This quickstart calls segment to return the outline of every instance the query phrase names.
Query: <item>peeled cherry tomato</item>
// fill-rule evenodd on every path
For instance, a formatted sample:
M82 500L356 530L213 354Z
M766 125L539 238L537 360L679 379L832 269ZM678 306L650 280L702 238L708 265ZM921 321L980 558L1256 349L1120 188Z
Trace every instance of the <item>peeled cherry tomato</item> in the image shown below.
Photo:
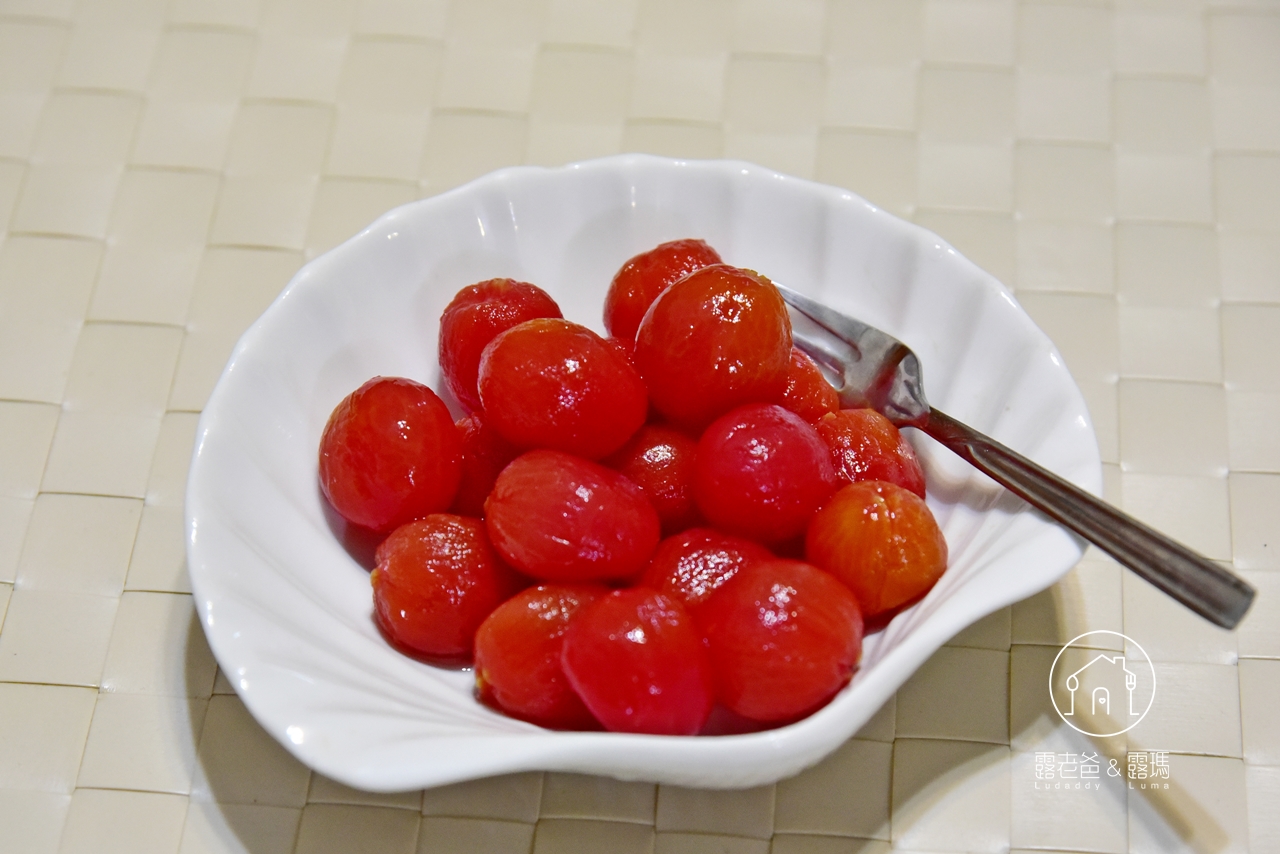
M497 607L480 626L475 639L475 675L480 699L511 715L545 727L582 729L597 728L595 720L570 685L561 664L563 637L571 621L584 607L610 592L604 586L543 584L521 591Z
M752 404L734 409L708 426L699 442L694 471L694 495L703 516L719 529L761 542L777 543L802 533L812 515L835 489L836 481L827 449L812 426L794 413L773 404Z
M584 326L560 319L543 318L527 321L496 336L486 348L480 362L479 389L487 420L499 434L517 446L551 448L596 460L616 450L644 423L648 409L645 386L634 366L620 350Z
M676 600L644 587L615 591L584 608L565 633L561 660L568 679L589 710L609 731L677 735L695 735L706 721L713 704L712 676L700 635L685 609Z
M485 507L487 525L495 548L514 567L540 580L572 582L626 578L644 568L659 539L659 517L641 489L619 473L594 462L558 451L537 449L518 457L500 473Z
M865 616L869 618L903 605L926 593L947 569L947 544L929 508L917 495L895 484L881 481L861 481L843 487L814 515L806 535L805 558L834 575L853 591Z
M488 425L480 412L474 412L455 422L461 437L461 479L451 510L461 515L478 517L483 515L483 506L500 471L519 454L520 450L509 443Z
M837 579L822 570L799 561L777 560L748 564L718 590L695 612L697 621L705 636L716 679L718 700L729 709L745 717L764 722L783 722L804 715L824 704L849 681L860 657L863 625L856 599Z
M322 491L335 510L351 523L383 533L414 519L449 508L461 477L461 440L446 406L430 388L408 379L378 377L367 382L336 406L320 438L319 474Z
M640 322L648 308L662 291L692 271L708 265L721 263L722 259L715 250L702 240L682 239L661 244L653 249L635 256L625 262L611 282L604 304L604 324L611 335L627 341L634 341Z
M658 513L664 531L673 532L685 529L696 523L699 518L692 491L693 467L697 444L695 440L675 429L665 425L645 425L620 449L605 460L605 464L623 474L643 490Z
M637 335L635 361L648 388L652 405L672 422L698 430L735 406L755 402L776 402L784 394L792 346L790 320L780 294L769 280L751 271L725 265L711 265L687 275L658 296L643 319Z
M450 391L465 409L472 412L482 406L476 383L482 350L499 333L529 319L544 317L561 318L561 311L553 299L537 286L507 278L496 278L462 288L443 312L440 323L438 354L442 373Z
M680 601L691 613L719 587L731 578L745 565L771 560L775 557L764 547L755 542L707 528L693 528L667 538L660 542L639 581L641 585L660 591Z
M910 443L886 417L873 409L847 409L825 415L814 426L830 450L837 478L844 483L868 480L890 481L913 492L921 498L925 497L925 477L918 459Z
M798 348L792 347L786 388L781 403L785 408L799 415L810 423L815 423L826 414L839 410L839 396L835 389L827 380L814 360Z
M610 336L605 339L610 345L616 347L634 366L634 340L626 340L618 338L614 336Z
M371 576L377 624L392 641L408 651L428 657L451 660L469 660L476 631L491 611L521 586L519 577L499 559L490 544L482 521L449 514L434 514L397 528L377 549L377 565Z

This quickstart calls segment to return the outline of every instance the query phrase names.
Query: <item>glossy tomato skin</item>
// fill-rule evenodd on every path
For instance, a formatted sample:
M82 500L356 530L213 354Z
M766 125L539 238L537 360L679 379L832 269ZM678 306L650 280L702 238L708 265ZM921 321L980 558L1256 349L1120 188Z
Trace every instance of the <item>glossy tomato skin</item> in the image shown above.
M799 415L811 424L818 422L823 416L839 409L839 397L835 389L827 380L814 360L798 348L793 347L791 352L786 389L781 401L783 407Z
M372 573L375 621L384 633L397 647L432 660L465 662L471 658L475 632L492 610L522 586L522 579L502 562L490 544L482 521L450 514L433 514L397 528L377 549L377 566Z
M429 388L409 379L379 377L369 381L339 403L331 415L322 434L319 457L319 475L322 491L333 508L347 521L378 532L387 532L411 520L447 509L453 501L461 474L461 441L445 403Z
M480 361L479 380L480 395L487 419L494 429L512 444L524 448L552 448L596 460L617 450L644 422L648 412L647 394L641 377L625 354L586 327L560 319L543 318L527 321L496 336L485 349Z
M478 695L482 701L512 716L546 727L560 729L597 729L599 725L569 684L561 663L563 637L573 618L586 606L608 594L609 590L601 585L542 584L523 590L497 607L480 626L475 638L475 672Z
M455 422L461 438L461 476L459 486L451 510L461 516L483 517L483 506L499 473L521 452L489 426L481 412L474 412Z
M745 565L772 560L775 555L758 543L708 528L692 528L662 540L640 578L639 584L659 591L679 601L692 613L718 588L730 579Z
M924 472L912 446L896 427L885 416L874 410L866 408L840 410L822 417L814 426L830 450L837 477L842 484L873 479L892 482L924 498L926 486Z
M592 714L610 731L673 735L695 735L707 720L713 704L713 680L701 637L690 616L676 600L644 587L614 591L582 610L565 634L561 660L569 681Z
M927 592L947 568L947 544L929 508L916 494L895 484L882 481L861 481L843 487L814 516L806 533L805 553L808 561L837 577L854 593L865 617L871 618L910 602Z
M514 567L535 578L546 581L575 582L624 579L644 568L660 537L659 517L641 489L622 475L597 463L559 451L539 449L522 454L502 471L485 506L487 527L496 550Z
M775 404L750 404L728 412L709 426L699 441L694 474L694 495L701 512L716 528L764 543L779 543L803 532L811 516L835 489L836 481L829 454L814 429L799 416Z
M623 474L643 490L658 513L664 532L672 533L686 529L697 523L699 516L693 497L692 482L697 441L684 433L664 424L648 424L641 427L624 446L604 460L605 464Z
M683 239L661 244L653 249L635 256L624 263L612 280L604 302L604 324L611 335L626 341L634 341L640 323L649 306L670 285L697 269L722 262L718 253L703 240Z
M857 601L847 588L831 575L806 563L781 559L749 564L713 594L696 612L696 619L705 636L716 679L718 700L733 712L760 722L777 723L793 720L825 704L850 678L860 657L863 625Z
M546 317L557 318L562 316L559 307L547 293L535 285L507 278L495 278L462 288L442 313L438 346L439 363L448 388L461 405L469 412L482 407L476 384L481 355L486 345L499 333L529 319Z
M699 431L721 414L741 404L778 401L785 391L792 345L790 322L786 307L774 285L758 273L726 265L712 265L695 271L672 285L653 302L641 323L636 340L635 361L648 388L652 405L667 419L689 429Z

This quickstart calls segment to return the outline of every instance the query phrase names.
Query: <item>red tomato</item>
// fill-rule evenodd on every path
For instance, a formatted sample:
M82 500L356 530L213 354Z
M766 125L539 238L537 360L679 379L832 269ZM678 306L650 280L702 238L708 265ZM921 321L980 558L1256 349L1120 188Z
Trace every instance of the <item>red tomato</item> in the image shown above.
M545 584L523 590L497 607L481 625L475 638L475 673L478 693L481 700L511 715L545 727L568 729L597 729L598 724L569 684L561 663L563 637L571 621L582 608L607 594L607 587L592 585L555 585Z
M634 340L624 340L614 336L610 336L604 340L616 348L634 365L634 348L635 344Z
M912 446L900 432L886 417L872 409L847 409L825 415L815 425L818 433L829 448L838 479L844 483L871 480L889 481L925 498L925 479L923 471Z
M323 493L354 530L372 537L393 531L377 549L373 581L375 622L396 649L445 664L475 660L476 694L485 704L541 726L661 734L744 731L792 721L822 706L847 683L860 657L864 616L883 620L930 589L946 568L947 544L923 500L925 477L913 450L887 419L870 410L839 410L838 395L812 359L793 346L786 304L767 277L726 264L700 239L669 242L629 260L612 281L604 310L608 340L562 317L553 299L533 285L503 278L481 282L460 291L442 315L439 344L442 375L469 415L453 424L442 401L428 388L406 379L372 379L338 405L321 439L320 474ZM520 571L549 583L509 596L529 582Z
M701 637L684 608L673 599L647 588L617 590L584 608L565 633L561 661L569 681L592 714L610 731L691 736L701 730L713 706L713 681Z
M915 494L895 484L881 481L863 481L844 486L813 518L807 531L805 553L809 561L833 574L854 592L864 615L870 618L903 605L926 593L944 573L947 563L947 544L928 506Z
M505 440L486 423L480 412L474 412L455 422L461 437L461 479L451 510L460 515L479 517L483 515L483 506L500 471L519 454L520 450Z
M692 491L693 469L697 442L682 432L665 425L645 425L620 449L605 460L605 464L623 474L643 490L658 513L664 531L676 532L696 524L699 518Z
M764 547L755 542L707 528L694 528L661 540L638 583L678 599L691 613L720 586L730 579L745 565L771 560L775 557Z
M461 405L470 412L479 409L482 403L476 386L481 353L487 344L499 333L529 319L544 317L561 318L561 310L551 297L535 285L506 278L496 278L462 288L446 308L441 317L438 347L439 363L448 388Z
M461 441L446 406L430 388L408 379L378 377L367 382L337 405L330 417L321 437L319 460L320 485L327 500L342 517L357 525L383 533L414 519L449 508L461 477Z
M485 506L489 534L498 552L516 568L540 580L572 582L627 578L643 569L659 540L659 517L641 489L619 473L594 462L557 451L543 449L526 452L502 471Z
M778 401L785 391L792 344L790 322L784 302L771 282L754 272L725 265L712 265L695 271L671 286L654 301L641 323L636 340L635 361L647 385L652 405L672 422L697 430L731 409L744 403Z
M826 414L839 410L839 396L835 389L827 380L814 360L798 348L792 347L786 389L781 402L785 408L799 415L810 423L815 423Z
M468 660L471 656L475 632L491 611L521 586L521 579L499 559L490 544L482 521L448 514L434 514L397 528L377 550L377 565L371 576L377 625L396 645L418 655L445 660Z
M857 601L847 588L825 571L798 561L778 560L747 564L705 602L695 614L705 636L716 679L718 700L732 711L754 720L775 723L795 719L825 704L850 678L860 657L863 625Z
M604 324L611 335L629 342L634 341L638 327L645 313L657 296L673 283L696 269L721 262L721 258L715 250L702 240L682 239L661 244L653 249L635 256L627 261L613 278L604 302Z
M694 470L694 494L698 507L706 519L724 531L766 543L778 543L801 534L815 511L833 493L836 483L829 455L816 431L799 416L773 404L752 404L735 409L709 425L699 442Z
M479 380L480 395L488 421L498 433L516 446L552 448L596 460L618 449L644 423L648 409L645 385L629 359L617 348L584 326L560 319L529 320L496 336L485 349L480 363Z

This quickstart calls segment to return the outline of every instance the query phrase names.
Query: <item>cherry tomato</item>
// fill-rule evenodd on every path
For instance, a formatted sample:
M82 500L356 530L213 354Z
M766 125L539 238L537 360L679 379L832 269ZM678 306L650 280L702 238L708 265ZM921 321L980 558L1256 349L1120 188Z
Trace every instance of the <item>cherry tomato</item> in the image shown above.
M883 415L873 409L847 409L825 415L815 425L818 433L829 448L838 479L843 483L870 480L890 481L913 492L921 498L925 497L925 476L912 446L894 425Z
M798 561L776 560L747 564L696 611L696 619L705 636L716 679L718 700L731 710L747 718L765 722L783 722L806 715L827 702L849 679L860 657L863 625L856 598L836 578L817 568Z
M683 239L661 244L653 249L635 256L628 260L613 278L604 302L604 324L612 336L628 341L634 341L638 327L646 311L659 294L676 281L699 268L723 262L717 252L703 240Z
M610 336L605 339L610 345L616 347L634 366L634 350L635 344L634 339L628 340L621 339L614 336Z
M561 661L571 685L597 720L609 731L677 735L695 735L706 721L713 704L713 682L702 639L687 612L676 600L644 587L615 591L584 608L565 633Z
M439 362L448 388L461 405L470 412L479 409L482 403L476 386L481 353L487 344L499 333L529 319L544 317L561 318L561 311L553 299L537 286L507 278L496 278L471 285L460 289L441 316L438 348Z
M659 517L641 489L624 476L597 463L554 450L539 449L524 453L502 471L486 504L486 522L495 548L512 566L540 580L574 582L626 578L639 572L646 564L659 539Z
M719 587L735 575L744 565L772 560L774 556L764 547L755 542L707 528L693 528L667 538L660 542L638 583L674 597L692 613Z
M809 561L833 574L853 591L865 617L870 618L910 602L927 592L945 572L947 561L947 544L934 518L922 498L896 484L880 481L860 481L843 487L814 516L807 531L805 553Z
M377 549L377 565L371 576L376 623L393 643L413 653L436 659L470 660L475 632L491 611L521 586L521 579L499 559L489 542L482 521L449 514L433 514L397 528Z
M332 413L320 439L319 474L322 492L336 511L350 523L385 533L415 518L447 509L453 500L461 474L461 440L446 406L430 388L408 379L378 377L367 382L341 402Z
M694 469L694 496L702 515L719 529L765 543L779 543L803 532L811 516L835 489L836 481L829 454L814 429L799 416L774 404L750 404L733 410L709 425L699 442Z
M634 358L648 388L652 405L671 421L697 431L733 407L754 402L777 402L785 391L792 345L790 322L784 302L771 282L754 272L725 265L712 265L695 271L666 289L653 303L640 324Z
M676 532L696 524L699 518L692 491L693 468L697 442L685 434L669 426L649 424L641 427L624 446L605 460L605 464L623 474L643 490L658 513L664 532Z
M492 707L541 726L661 734L745 732L794 720L822 706L847 683L860 658L864 617L883 620L924 594L945 571L948 547L924 501L924 475L912 448L887 419L870 410L839 410L839 396L812 359L793 345L787 308L771 281L752 271L728 265L703 241L681 239L634 257L614 276L603 312L609 339L562 318L558 305L538 287L507 278L484 281L460 290L440 319L441 374L468 415L453 424L444 403L429 389L408 379L372 379L335 408L321 440L320 475L324 495L356 532L382 538L372 576L375 622L392 645L410 655L452 665L474 659L477 698Z
M461 437L461 479L451 510L460 515L479 517L483 515L483 506L500 471L519 454L520 450L508 442L489 426L480 412L474 412L455 422Z
M479 386L486 417L495 430L510 442L522 448L552 448L596 460L618 449L644 423L648 410L645 386L634 366L622 352L586 327L560 319L533 319L498 334L485 349L480 361Z
M595 585L561 585L543 584L523 590L496 608L480 626L475 639L475 672L478 694L481 700L511 715L545 727L564 729L597 729L598 724L569 684L561 663L563 637L571 621L582 608L607 594L608 588Z
M810 423L815 423L826 414L839 410L839 396L835 389L827 380L814 360L798 348L792 347L786 389L780 403L787 409L799 415Z

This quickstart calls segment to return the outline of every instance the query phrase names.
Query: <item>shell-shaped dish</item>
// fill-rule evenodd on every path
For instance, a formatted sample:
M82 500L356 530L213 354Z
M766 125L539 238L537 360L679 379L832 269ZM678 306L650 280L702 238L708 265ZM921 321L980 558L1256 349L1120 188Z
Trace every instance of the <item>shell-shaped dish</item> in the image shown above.
M407 375L443 390L436 361L437 319L458 288L494 276L536 282L558 301L566 316L602 332L601 307L609 281L624 260L665 240L695 236L709 241L729 263L751 268L889 332L916 350L931 402L1096 494L1102 481L1096 441L1083 399L1056 350L1002 285L931 233L889 215L849 192L781 175L748 163L620 156L554 169L523 167L499 171L455 190L389 212L349 241L306 265L241 339L202 415L187 493L188 558L197 610L217 660L256 720L302 762L340 782L369 791L406 790L519 770L563 770L700 787L747 787L787 777L820 760L858 730L937 648L974 620L1052 585L1080 558L1082 545L923 436L913 435L926 466L931 504L950 546L950 568L930 594L866 641L863 661L853 680L827 707L788 727L741 735L677 737L547 731L493 712L474 700L471 673L434 668L394 652L375 628L368 572L345 550L317 484L317 447L327 417L343 397L374 375Z

